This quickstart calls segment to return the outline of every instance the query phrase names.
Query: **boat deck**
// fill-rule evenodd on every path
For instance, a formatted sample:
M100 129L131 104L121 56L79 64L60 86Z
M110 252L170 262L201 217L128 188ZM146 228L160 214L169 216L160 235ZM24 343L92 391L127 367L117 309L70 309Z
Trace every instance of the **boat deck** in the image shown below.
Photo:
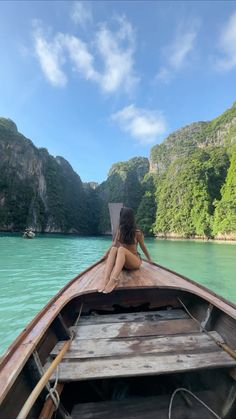
M181 309L166 310L108 315L82 316L76 329L76 335L69 350L65 355L59 367L59 381L65 382L118 377L156 375L201 369L236 366L236 360L223 350L205 333L199 330L198 324L193 320ZM59 342L50 353L51 360L58 354L63 342ZM223 341L220 335L215 331L210 331L211 335L218 341ZM55 379L55 374L51 379Z

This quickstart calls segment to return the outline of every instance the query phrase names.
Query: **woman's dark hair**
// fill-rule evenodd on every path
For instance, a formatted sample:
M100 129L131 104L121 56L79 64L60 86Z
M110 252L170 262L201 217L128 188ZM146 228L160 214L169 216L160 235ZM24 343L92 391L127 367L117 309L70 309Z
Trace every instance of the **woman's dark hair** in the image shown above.
M119 230L120 230L119 239L120 242L126 244L135 244L135 239L136 225L135 220L134 213L133 209L125 207L121 209L120 215L120 219Z

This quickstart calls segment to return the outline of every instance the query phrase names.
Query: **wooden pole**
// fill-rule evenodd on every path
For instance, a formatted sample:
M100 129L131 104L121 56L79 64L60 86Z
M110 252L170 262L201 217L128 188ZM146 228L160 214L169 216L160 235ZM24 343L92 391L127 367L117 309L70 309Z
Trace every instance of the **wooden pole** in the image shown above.
M65 342L60 351L48 369L45 373L41 378L36 386L26 401L19 414L16 419L26 419L29 412L32 407L43 389L49 380L54 371L58 365L61 361L63 357L68 350L72 341L72 339L70 339Z
M43 389L49 380L54 371L58 365L61 361L65 353L66 353L70 346L72 341L72 337L71 339L65 342L62 347L60 351L48 369L45 373L41 378L32 392L29 397L26 401L17 417L17 419L26 419L29 412Z
M75 336L74 330L71 334L71 338L64 343L60 351L48 369L45 373L41 378L32 392L26 401L17 417L17 419L26 419L28 414L38 397L41 392L49 380L52 374L58 365L69 348ZM82 302L78 316L74 324L74 327L76 327L80 318L82 312L83 304Z

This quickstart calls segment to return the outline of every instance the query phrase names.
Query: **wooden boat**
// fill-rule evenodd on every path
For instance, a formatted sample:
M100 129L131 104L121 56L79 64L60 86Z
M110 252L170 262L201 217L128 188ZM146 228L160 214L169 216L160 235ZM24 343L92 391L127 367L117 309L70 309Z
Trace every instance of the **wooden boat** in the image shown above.
M58 405L56 418L105 419L111 418L141 419L181 419L236 418L236 306L202 286L162 266L143 261L141 269L133 271L122 271L119 287L109 294L98 293L98 289L103 279L104 260L100 260L65 286L29 324L5 353L0 365L0 415L1 419L28 418L50 418ZM55 383L56 390L49 390Z

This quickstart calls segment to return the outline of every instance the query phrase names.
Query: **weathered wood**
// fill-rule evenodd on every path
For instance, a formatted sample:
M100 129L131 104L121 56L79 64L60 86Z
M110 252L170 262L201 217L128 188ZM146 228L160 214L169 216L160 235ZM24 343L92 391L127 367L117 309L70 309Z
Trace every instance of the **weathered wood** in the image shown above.
M59 375L59 380L64 381L85 380L103 378L135 376L155 375L200 369L219 367L227 367L236 366L236 361L231 358L226 352L218 351L198 354L192 353L187 353L175 355L167 355L157 356L156 354L141 356L125 356L121 358L117 357L107 358L98 358L86 360L80 360L73 362L64 361L60 364ZM55 380L55 373L50 379Z
M96 358L131 355L152 354L175 353L193 352L198 353L202 352L219 351L221 350L214 341L209 338L206 334L200 333L185 335L179 335L163 337L147 337L116 339L96 339L76 341L72 342L71 346L68 352L65 354L64 359L73 359ZM59 342L54 348L50 355L55 357L61 349L63 342ZM219 334L215 332L210 332L215 339L221 341L221 338Z
M111 419L137 419L166 419L168 416L168 408L170 399L170 395L164 396L134 398L119 400L94 403L87 403L77 404L71 413L72 419ZM210 413L197 402L193 398L191 408L188 407L180 395L178 395L175 400L173 408L173 418L178 419L212 419L212 414ZM215 395L208 391L203 392L198 392L196 395L202 400L219 411L219 400L215 398Z
M162 320L175 319L185 319L189 317L185 311L181 309L171 309L169 310L163 310L142 312L132 313L125 313L105 315L93 315L85 316L81 317L80 322L81 325L86 325L93 324L91 325L106 323L129 322L158 321Z
M198 332L199 328L197 324L191 319L176 319L172 320L163 320L159 322L148 321L140 322L126 322L110 324L84 325L79 326L76 329L76 336L75 340L87 339L100 338L98 339L116 338L120 338L136 336L147 336L170 335L180 334L192 332Z

